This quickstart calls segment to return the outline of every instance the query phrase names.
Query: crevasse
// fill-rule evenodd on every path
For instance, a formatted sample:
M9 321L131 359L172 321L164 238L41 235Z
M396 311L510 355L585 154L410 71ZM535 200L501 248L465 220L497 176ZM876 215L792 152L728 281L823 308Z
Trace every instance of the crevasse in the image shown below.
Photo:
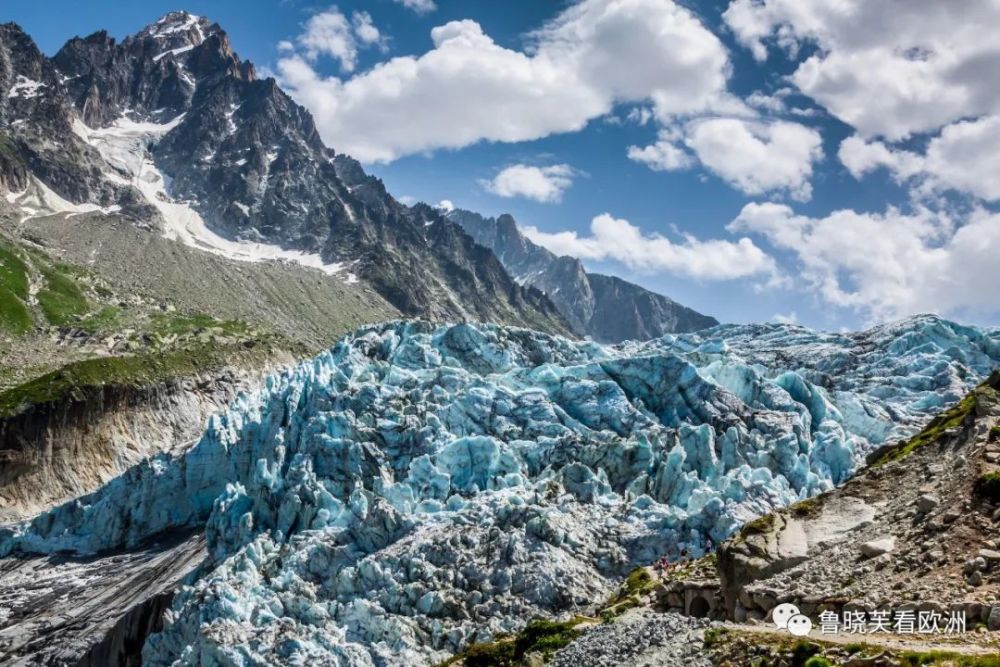
M911 432L928 413L955 399L1000 361L1000 335L924 316L857 334L824 334L788 325L721 326L703 332L611 347L493 325L440 326L421 321L397 322L362 329L314 359L269 379L262 391L241 397L210 422L201 440L181 457L155 456L95 492L0 534L0 553L72 551L87 553L133 546L169 528L204 527L211 556L205 575L177 594L162 631L147 641L143 663L223 665L305 664L364 665L428 664L496 632L515 629L535 615L556 613L599 601L630 567L685 548L697 555L756 515L830 488L848 478L871 447Z

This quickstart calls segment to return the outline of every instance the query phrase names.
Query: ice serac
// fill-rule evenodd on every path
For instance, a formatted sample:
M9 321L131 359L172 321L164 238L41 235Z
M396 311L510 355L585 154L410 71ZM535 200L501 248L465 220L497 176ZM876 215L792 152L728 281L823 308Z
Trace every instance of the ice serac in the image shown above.
M940 404L952 400L1000 361L1000 334L924 316L855 335L822 334L791 326L730 326L611 348L502 326L402 321L364 328L313 360L273 377L259 393L242 396L211 422L201 440L181 457L155 456L90 496L68 503L2 535L0 553L93 552L136 545L168 528L203 526L213 566L175 597L161 631L147 639L144 665L187 664L211 655L212 664L420 665L434 663L469 643L520 626L532 616L576 609L601 599L630 567L685 548L698 554L762 512L823 491L848 478L871 447L908 432Z
M479 244L493 251L510 273L523 285L534 287L545 293L577 334L590 337L599 342L614 343L629 340L648 340L669 333L683 333L701 330L717 325L718 321L661 295L619 278L587 272L579 259L568 256L558 256L533 242L521 233L514 218L507 214L489 218L467 210L455 209L446 214L449 219L459 224Z

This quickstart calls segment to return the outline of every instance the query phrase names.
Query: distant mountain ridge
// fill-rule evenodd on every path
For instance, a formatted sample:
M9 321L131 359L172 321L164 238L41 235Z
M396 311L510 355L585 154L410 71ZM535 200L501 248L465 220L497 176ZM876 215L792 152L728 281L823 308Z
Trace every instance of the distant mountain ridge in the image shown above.
M600 342L619 342L625 340L648 340L670 333L687 333L718 325L718 321L661 295L619 278L586 272L580 259L567 256L558 256L528 239L520 231L513 217L505 214L493 219L467 210L456 209L446 214L449 219L461 225L477 243L491 249L519 284L536 288L545 293L578 334L589 336Z
M458 226L427 205L405 206L392 197L379 179L367 175L358 162L323 145L309 112L295 102L271 79L259 79L252 64L239 58L220 25L185 12L173 12L120 43L103 31L72 39L50 60L16 24L0 25L0 189L23 216L104 212L124 215L195 247L244 260L275 259L295 261L369 285L405 315L444 320L487 320L565 334L571 330L550 301L537 290L517 284L489 250L478 245Z

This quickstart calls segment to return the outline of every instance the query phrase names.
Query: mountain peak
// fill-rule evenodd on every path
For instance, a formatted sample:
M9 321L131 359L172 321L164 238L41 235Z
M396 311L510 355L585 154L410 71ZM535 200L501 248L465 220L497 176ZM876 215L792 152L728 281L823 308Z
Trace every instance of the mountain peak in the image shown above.
M141 34L154 37L170 35L180 33L197 32L204 26L209 25L208 19L183 11L173 11L167 13L156 21L146 26Z
M0 185L21 191L29 178L28 170L68 202L126 210L142 224L152 222L168 237L236 260L293 259L332 274L351 266L347 282L366 282L404 314L446 319L488 319L563 334L571 331L550 301L537 291L517 285L493 253L478 246L458 226L430 212L412 211L392 198L381 181L369 177L348 159L339 159L323 144L310 113L285 94L273 79L257 81L251 63L239 59L221 26L189 12L171 12L118 44L104 34L72 39L50 60L40 52L16 62L29 48L11 49L0 39L0 62L15 62L15 79L0 70L0 130L27 146L15 164L0 164ZM52 136L68 138L53 149Z
M703 315L668 298L621 279L587 272L579 259L568 256L557 257L554 253L534 243L520 232L516 221L509 213L493 218L486 218L476 213L456 208L446 216L464 227L476 242L492 250L518 282L526 286L537 288L547 296L578 334L590 336L600 342L620 342L627 339L645 340L659 337L667 333L685 333L714 326L719 323L714 318Z
M141 32L136 35L136 39L151 39L157 43L159 54L164 56L168 51L176 54L185 51L201 44L212 35L219 31L218 26L212 23L206 18L183 11L174 11L166 14L155 22L145 27Z

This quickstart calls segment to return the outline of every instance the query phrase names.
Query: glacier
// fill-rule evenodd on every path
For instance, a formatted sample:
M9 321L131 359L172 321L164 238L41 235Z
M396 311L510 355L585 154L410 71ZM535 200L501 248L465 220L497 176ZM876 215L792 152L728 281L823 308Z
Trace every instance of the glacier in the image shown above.
M432 664L476 641L523 626L531 618L587 608L604 599L630 568L685 549L699 556L756 516L831 488L849 478L872 448L912 433L927 416L958 397L1000 362L1000 331L961 326L930 315L851 334L822 333L791 325L723 325L694 334L672 335L650 342L605 346L495 325L400 321L364 327L314 359L282 372L211 419L201 439L184 453L151 457L93 493L0 531L0 554L94 553L137 547L158 534L182 528L204 530L210 558L175 597L161 632L149 637L143 651L144 665L232 665L319 664L358 666Z

